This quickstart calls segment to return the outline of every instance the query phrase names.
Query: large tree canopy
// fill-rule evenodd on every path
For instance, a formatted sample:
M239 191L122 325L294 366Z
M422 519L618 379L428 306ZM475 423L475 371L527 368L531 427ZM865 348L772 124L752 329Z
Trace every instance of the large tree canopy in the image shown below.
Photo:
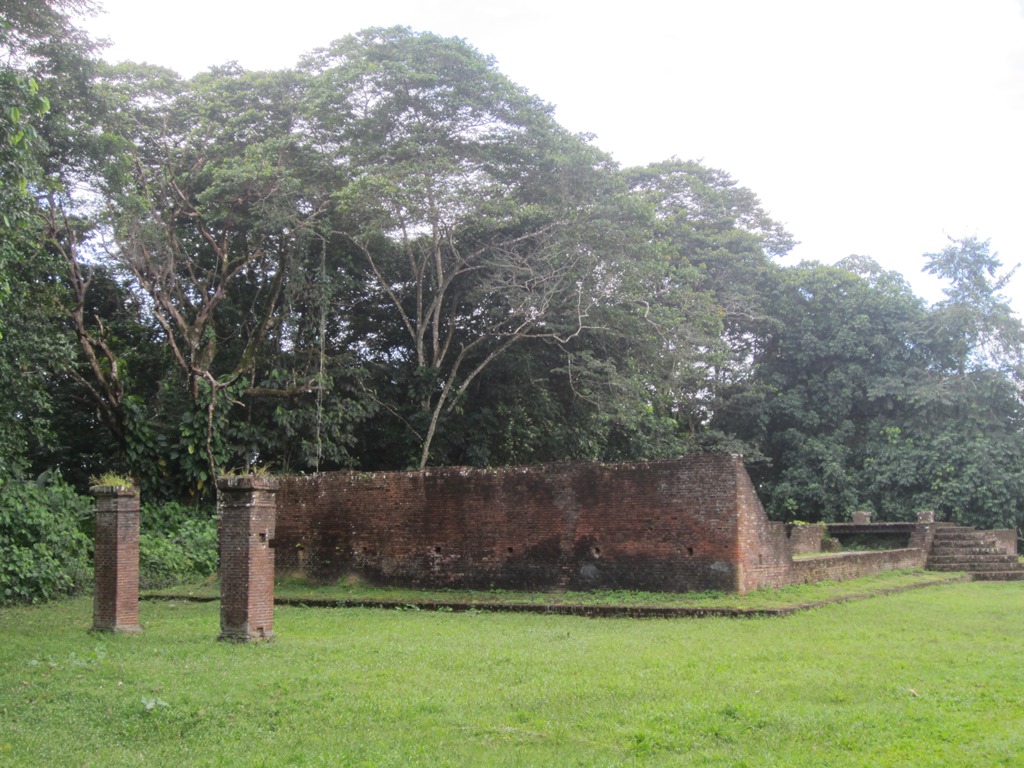
M54 202L83 168L89 132L82 129L92 106L90 79L95 67L95 46L70 20L71 14L89 11L89 2L33 0L6 3L0 14L0 476L18 474L30 464L32 452L45 452L60 447L50 425L54 410L53 383L74 361L73 346L62 332L64 292L58 278L60 262L54 259L50 221L56 218Z
M1002 293L1008 276L986 242L967 238L926 256L926 269L947 282L947 298L930 308L898 277L862 256L835 264L784 265L794 238L727 172L678 158L624 170L591 142L558 126L552 108L507 79L491 60L461 40L396 28L364 30L309 54L291 71L249 72L231 63L188 79L146 64L99 65L90 43L66 21L73 3L26 0L5 11L0 72L0 266L0 470L9 475L60 466L77 483L103 466L135 473L154 498L203 498L215 472L261 465L288 472L354 467L373 470L455 463L485 465L576 459L651 459L704 450L744 452L770 514L781 519L842 519L860 505L899 520L928 505L950 520L1018 526L1024 518L1024 446L1021 393L1024 332Z
M303 70L310 75L306 101L309 142L339 169L333 198L336 230L358 253L368 322L359 341L368 365L389 370L379 387L392 386L386 409L410 428L418 448L417 466L426 466L441 419L454 411L477 376L513 346L538 337L564 343L589 327L594 307L612 295L622 253L616 238L608 238L609 220L624 220L629 212L614 205L621 194L606 158L579 138L567 134L551 119L551 109L497 73L492 62L462 42L396 28L372 30L344 39L306 59ZM402 395L417 407L412 412L401 403Z

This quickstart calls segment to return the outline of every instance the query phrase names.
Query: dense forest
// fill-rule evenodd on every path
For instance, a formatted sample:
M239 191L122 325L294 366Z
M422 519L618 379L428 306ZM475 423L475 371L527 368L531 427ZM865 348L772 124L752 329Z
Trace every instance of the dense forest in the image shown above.
M919 508L934 508L941 519L1012 528L1024 522L1024 329L1002 293L1010 273L983 239L942 242L920 262L945 285L945 299L930 306L900 276L859 255L833 265L786 262L795 239L727 172L674 158L640 168L622 168L588 139L559 127L550 106L506 79L489 59L463 41L398 28L365 30L312 52L287 71L251 72L229 63L188 79L154 65L108 64L72 20L88 5L78 0L21 0L4 4L0 40L0 530L25 536L26 494L64 505L105 469L136 477L145 499L204 508L215 476L227 470L299 473L346 468L373 470L448 465L494 466L569 460L647 460L710 451L742 452L770 516L787 520L844 520L854 508L872 509L877 519L909 519Z

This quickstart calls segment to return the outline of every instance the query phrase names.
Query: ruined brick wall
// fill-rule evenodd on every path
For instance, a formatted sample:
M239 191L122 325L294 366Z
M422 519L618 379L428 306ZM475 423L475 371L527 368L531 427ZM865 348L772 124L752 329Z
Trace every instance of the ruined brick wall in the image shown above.
M417 586L546 589L743 590L783 580L788 567L788 550L783 525L767 521L739 456L697 456L678 460L637 464L566 464L497 470L434 469L423 472L339 473L283 478L277 496L277 568L303 570L316 578L331 580L352 572L374 582Z
M566 464L496 470L438 469L421 472L343 473L283 478L277 496L276 567L301 571L327 582L352 573L375 583L458 588L697 590L747 591L824 580L845 580L893 569L924 567L932 526L911 523L840 527L856 533L869 533L915 543L896 550L844 553L829 557L792 560L792 543L784 524L768 520L739 456L699 456L670 461L627 464Z
M739 457L734 457L735 462L734 473L736 480L736 504L740 533L739 592L743 593L761 588L780 587L791 583L792 556L784 522L769 521Z
M792 564L790 584L810 583L827 580L838 581L858 578L889 570L924 568L927 551L915 548L841 553L832 555L795 560Z
M827 529L825 525L819 524L810 524L802 525L788 524L786 528L792 554L799 554L820 553L822 549L822 541Z

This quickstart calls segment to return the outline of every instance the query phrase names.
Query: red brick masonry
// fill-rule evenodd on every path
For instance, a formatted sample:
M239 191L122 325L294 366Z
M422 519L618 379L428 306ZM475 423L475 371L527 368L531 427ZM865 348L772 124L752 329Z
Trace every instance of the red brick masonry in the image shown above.
M739 455L704 455L662 462L615 464L562 464L495 470L448 468L420 472L338 473L282 478L277 500L276 556L278 569L302 571L326 582L353 573L374 583L455 588L709 590L745 592L756 588L802 582L812 569L794 567L784 524L768 521ZM824 562L812 570L823 578L842 578L859 558L845 557L832 574ZM863 561L868 573L891 566L876 558Z
M124 486L94 486L89 490L95 499L94 592L93 630L100 631L136 633L142 631L139 622L139 542L140 521L138 488Z
M273 639L274 575L275 496L277 481L272 478L244 476L240 477L222 477L217 481L220 524L221 630L219 639L244 642Z

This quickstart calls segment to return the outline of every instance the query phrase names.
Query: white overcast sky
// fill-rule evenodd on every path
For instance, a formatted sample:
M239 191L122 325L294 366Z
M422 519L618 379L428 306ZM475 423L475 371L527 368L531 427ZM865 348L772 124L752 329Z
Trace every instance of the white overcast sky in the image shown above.
M187 76L233 59L250 70L292 67L303 53L369 26L399 25L465 39L483 53L495 56L500 72L556 107L557 119L570 130L595 134L595 143L624 165L646 164L676 156L720 168L759 196L764 206L802 242L783 263L811 260L833 263L850 254L867 255L908 277L918 294L933 302L942 296L935 282L920 272L924 253L943 249L949 237L986 237L1008 267L1024 260L1024 0L635 0L615 3L598 0L292 0L176 0L170 4L136 0L102 0L106 13L84 23L92 35L112 41L105 58L159 63ZM1019 313L1024 309L1024 275L1018 275L1007 291Z

